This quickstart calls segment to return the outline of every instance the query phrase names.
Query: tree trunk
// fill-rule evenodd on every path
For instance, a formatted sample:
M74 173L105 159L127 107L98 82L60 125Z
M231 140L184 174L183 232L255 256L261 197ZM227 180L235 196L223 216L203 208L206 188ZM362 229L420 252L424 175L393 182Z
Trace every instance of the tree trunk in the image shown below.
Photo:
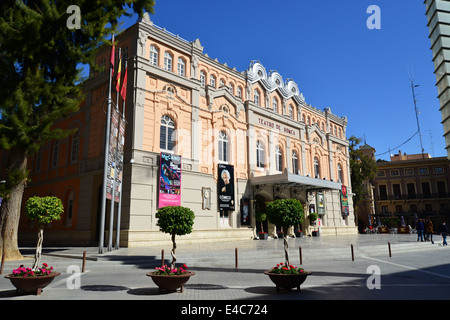
M13 260L24 259L18 248L18 230L21 208L22 198L26 182L26 176L27 158L24 151L10 150L9 160L9 164L7 169L6 184L10 191L6 199L3 199L0 209L0 256L4 250L6 260ZM19 171L23 173L24 178L19 181L14 182L15 178L12 173L13 171L16 175Z
M42 250L43 237L43 233L44 229L43 226L39 226L38 237L37 241L36 252L34 258L33 267L32 265L32 270L37 270L40 266L40 262Z
M284 243L285 259L285 263L286 267L289 267L290 263L289 258L288 246L287 235L284 231L285 231L289 228L283 227L283 229L284 237L283 235Z
M175 238L175 234L172 234L172 239L173 247L171 252L172 258L171 269L174 269L175 267L176 258L175 254L176 246Z

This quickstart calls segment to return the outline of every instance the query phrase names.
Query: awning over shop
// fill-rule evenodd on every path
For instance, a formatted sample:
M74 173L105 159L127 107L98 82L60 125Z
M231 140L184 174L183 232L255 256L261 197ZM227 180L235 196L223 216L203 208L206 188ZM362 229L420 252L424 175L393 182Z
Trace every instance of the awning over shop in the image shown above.
M328 189L341 190L342 184L336 182L303 176L284 172L285 173L255 177L250 178L250 183L252 186L263 185L282 185L292 187L298 187L303 189L312 190L323 190Z

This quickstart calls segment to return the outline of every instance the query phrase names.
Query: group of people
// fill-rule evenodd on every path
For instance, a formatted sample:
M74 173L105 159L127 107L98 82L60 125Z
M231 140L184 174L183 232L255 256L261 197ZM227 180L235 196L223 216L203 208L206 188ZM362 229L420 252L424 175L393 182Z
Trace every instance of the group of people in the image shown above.
M417 234L418 236L417 241L430 241L434 243L432 236L433 236L434 230L433 224L431 220L427 219L424 221L421 219L419 219L416 224L416 228ZM442 236L443 240L443 245L446 246L447 244L446 237L447 239L448 232L448 228L445 221L444 221L440 227L438 233Z

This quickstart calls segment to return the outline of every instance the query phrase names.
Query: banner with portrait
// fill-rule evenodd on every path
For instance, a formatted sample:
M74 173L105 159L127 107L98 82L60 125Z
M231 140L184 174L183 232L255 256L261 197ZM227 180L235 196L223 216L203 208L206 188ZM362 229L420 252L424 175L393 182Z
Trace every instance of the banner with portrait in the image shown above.
M160 160L159 190L159 208L167 206L176 206L181 204L181 169L182 161L181 156L172 154L165 153L161 153Z
M232 165L224 164L218 164L218 195L219 211L235 211L234 185L234 168Z

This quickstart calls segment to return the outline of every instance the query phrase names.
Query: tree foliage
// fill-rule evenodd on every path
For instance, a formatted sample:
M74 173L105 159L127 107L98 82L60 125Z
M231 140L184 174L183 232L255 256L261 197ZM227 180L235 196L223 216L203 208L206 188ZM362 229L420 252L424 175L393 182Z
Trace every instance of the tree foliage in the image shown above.
M62 202L59 198L51 196L43 197L39 197L35 196L29 198L26 203L25 208L25 213L27 217L31 220L36 220L37 224L42 226L50 223L55 220L60 220L61 216L64 211L64 208Z
M266 206L266 212L268 220L275 225L280 226L287 229L288 227L301 224L303 221L303 207L299 201L295 199L279 199L271 202Z
M377 165L375 160L365 154L360 150L358 146L361 142L361 139L352 136L348 139L350 143L349 148L350 163L351 179L352 191L354 195L353 198L353 202L354 206L357 206L358 201L362 200L367 193L363 186L365 181L371 181L375 177L377 170Z
M180 236L191 233L194 222L195 215L193 211L188 208L180 206L165 206L167 207L160 208L155 215L158 220L157 224L162 232Z
M2 0L0 5L0 147L3 156L8 156L4 179L7 183L1 187L0 193L4 197L0 215L0 252L4 248L7 258L20 258L17 242L18 224L23 193L27 178L27 157L38 151L44 142L69 136L74 132L55 127L55 123L75 112L83 99L81 71L81 65L88 65L96 71L100 69L95 64L95 56L102 44L111 45L111 34L118 30L120 16L130 16L135 12L141 17L145 11L153 13L154 0L104 0L100 1L82 0L73 1L55 0ZM67 26L73 12L66 10L74 4L79 8L80 29L72 29Z

